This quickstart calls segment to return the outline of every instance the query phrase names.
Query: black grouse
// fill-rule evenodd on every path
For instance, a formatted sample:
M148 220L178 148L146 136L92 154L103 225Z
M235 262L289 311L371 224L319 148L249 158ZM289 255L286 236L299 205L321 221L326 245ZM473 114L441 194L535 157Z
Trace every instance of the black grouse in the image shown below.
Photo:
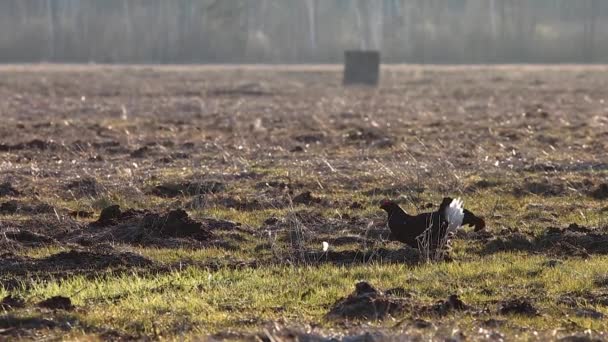
M419 248L420 239L422 235L430 227L428 237L431 249L437 249L446 235L457 230L461 225L470 225L475 227L475 231L479 231L485 227L485 221L462 207L462 201L459 199L445 198L443 199L438 210L434 212L420 214L415 216L409 215L395 202L388 200L382 202L380 208L386 211L388 215L388 226L391 232L391 237L414 248Z

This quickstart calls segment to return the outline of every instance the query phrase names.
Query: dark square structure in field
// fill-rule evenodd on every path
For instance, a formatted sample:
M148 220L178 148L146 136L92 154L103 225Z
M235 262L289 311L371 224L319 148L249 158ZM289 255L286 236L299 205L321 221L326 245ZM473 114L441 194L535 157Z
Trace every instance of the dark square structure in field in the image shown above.
M357 84L375 86L379 83L380 65L380 52L371 50L368 51L364 50L354 50L350 51L345 51L344 58L344 66L343 85L355 85Z

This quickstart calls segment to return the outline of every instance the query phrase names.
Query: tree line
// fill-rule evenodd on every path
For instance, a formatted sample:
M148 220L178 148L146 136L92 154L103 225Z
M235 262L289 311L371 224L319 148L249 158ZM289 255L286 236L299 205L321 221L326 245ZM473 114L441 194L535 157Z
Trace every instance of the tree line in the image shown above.
M400 63L608 63L608 2L599 0L259 0L5 0L0 3L0 62L41 62L156 63L333 63L341 61L345 49L381 49L384 62Z

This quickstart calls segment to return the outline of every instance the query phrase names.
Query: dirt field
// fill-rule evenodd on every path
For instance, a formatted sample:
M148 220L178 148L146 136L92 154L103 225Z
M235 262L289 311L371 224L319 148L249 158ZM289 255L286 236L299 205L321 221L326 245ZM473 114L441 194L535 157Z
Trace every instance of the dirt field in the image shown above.
M184 66L164 67L54 66L0 66L0 296L0 339L74 338L125 339L298 340L323 341L328 338L362 341L416 339L489 340L585 338L580 341L608 338L608 149L608 67L558 66L447 67L385 66L379 88L341 87L341 69L335 66ZM457 235L449 261L425 262L418 251L388 239L385 213L378 208L381 199L395 199L410 213L434 210L444 196L462 197L466 208L485 218L488 228L478 233L467 227Z

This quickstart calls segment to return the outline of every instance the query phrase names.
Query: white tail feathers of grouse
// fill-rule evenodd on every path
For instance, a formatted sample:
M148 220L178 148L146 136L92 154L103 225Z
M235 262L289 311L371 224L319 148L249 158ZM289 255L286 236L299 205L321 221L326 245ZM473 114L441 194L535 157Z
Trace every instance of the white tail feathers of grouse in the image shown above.
M457 199L452 200L449 206L445 209L444 216L448 224L447 231L446 233L455 233L460 226L462 226L464 218L464 214L463 201L459 198L455 198Z

